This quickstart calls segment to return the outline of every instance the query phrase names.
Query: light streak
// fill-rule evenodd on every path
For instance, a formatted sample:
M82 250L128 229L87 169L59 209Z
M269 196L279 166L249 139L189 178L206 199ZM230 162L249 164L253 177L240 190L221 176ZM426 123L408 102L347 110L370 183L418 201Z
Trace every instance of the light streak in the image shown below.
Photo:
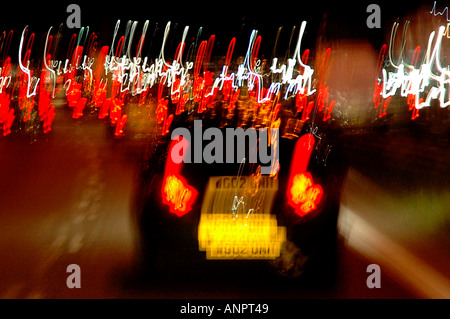
M128 119L128 115L124 114L121 118L117 123L116 125L115 136L118 137L124 136L124 134L123 130L126 123Z
M13 34L14 33L11 29L6 37L6 44L4 44L3 39L2 40L0 50L4 49L3 50L3 56L2 61L6 61L5 60L8 55ZM5 37L5 36L6 33L4 31L1 38Z
M135 30L137 26L138 21L134 21L131 27L131 29L128 42L127 52L127 56L130 60L131 58L131 47L134 36Z
M170 212L175 214L179 217L181 217L192 210L192 206L195 202L198 194L198 192L194 187L190 186L186 180L181 174L181 172L183 161L179 163L175 163L169 155L168 155L165 167L163 183L161 190L162 199L163 203L169 206ZM172 154L171 153L176 144L180 143L184 145L183 147L189 147L189 142L185 139L180 137L171 141L168 154ZM185 154L180 155L185 157Z
M97 44L96 39L97 39L97 35L94 33L92 33L89 39L87 49L88 47L87 54L89 56L91 56L94 49L96 49Z
M139 39L138 49L137 47L136 57L140 57L142 52L142 48L145 38L146 33L148 28L149 22L149 20L146 20L146 22L144 24L140 40Z
M83 97L80 97L76 103L74 107L72 117L75 119L77 119L83 116L83 111L85 107L87 102L87 98Z
M433 7L431 11L429 12L435 16L439 15L443 16L445 13L445 17L448 23L450 20L448 14L448 7L445 7L441 12L437 11L436 10L436 1L434 1Z
M293 205L296 209L296 213L303 216L316 209L318 203L319 203L323 193L322 187L319 185L314 185L312 177L310 173L306 171L306 173L297 174L293 177L292 186L290 189L291 200L294 205Z
M29 61L27 61L27 67L24 66L22 57L23 47L24 38L27 32L26 30L28 30L28 26L26 26L23 31L22 34L19 46L19 53L18 60L19 66L21 71L26 74L27 78L27 89L26 94L27 98L29 98L36 95L37 93L36 92L40 79L31 76L31 72L29 68L28 69L29 63ZM34 34L31 35L29 39L27 46L27 52L25 56L25 60L29 54L34 38ZM30 91L33 84L34 82L34 89L33 87L31 94ZM31 40L31 45L30 43Z
M50 72L53 83L52 98L56 97L55 96L56 84L56 76L55 71L48 66L47 62L47 58L46 53L47 55L47 49L50 32L52 28L53 27L50 27L47 33L46 38L44 50L43 62L46 69L46 70Z
M334 103L329 101L328 87L324 85L322 73L317 86L317 81L313 82L314 69L308 65L309 48L301 52L301 46L306 26L306 20L301 23L294 54L282 61L275 57L268 64L259 58L262 38L256 29L251 32L244 60L232 67L232 58L237 38L232 38L228 46L224 63L221 67L221 72L213 71L210 65L214 44L217 38L214 34L197 46L202 28L198 30L198 35L185 58L184 50L188 40L189 26L184 27L180 43L172 60L168 61L166 52L171 26L170 20L166 25L158 57L153 60L141 55L149 23L148 19L144 24L135 52L132 48L138 23L137 21L128 21L124 36L119 35L120 20L116 21L111 46L103 46L97 56L97 34L93 32L89 35L89 27L83 27L71 37L65 60L58 60L49 53L56 49L50 27L44 38L44 48L40 55L44 58L40 67L30 67L31 51L35 37L34 33L27 37L29 30L25 27L21 36L19 50L19 104L25 119L29 119L35 100L29 98L36 97L36 101L39 105L40 119L45 122L52 106L52 102L58 91L65 89L67 104L73 108L73 118L83 117L83 108L93 106L101 119L108 117L112 125L116 125L116 135L122 136L124 125L119 125L121 121L126 122L122 109L127 97L139 95L139 106L143 105L151 87L157 85L163 90L167 90L169 98L157 97L156 120L162 127L161 135L168 134L173 118L185 112L185 106L189 104L189 112L196 110L200 115L213 106L221 106L229 117L233 115L241 97L249 102L248 106L253 107L264 127L271 127L272 123L276 122L282 105L280 99L295 98L298 111L303 111L302 120L308 120L314 106L317 105L323 113L324 121L330 118ZM13 78L2 71L0 75L0 93L8 88ZM325 54L320 70L325 69L330 53L329 49ZM308 97L317 92L317 87L319 91L317 104L312 101L308 101ZM5 53L9 47L12 35L11 30L5 43ZM32 76L40 71L40 77ZM46 124L52 124L49 116ZM195 60L191 61L195 49ZM291 35L291 41L294 35L294 28Z
M3 67L0 67L0 94L3 93L3 88L8 89L11 83L12 77L10 74L11 70L11 59L8 57L4 62L4 63Z
M388 53L390 64L395 70L394 72L388 72L386 67L381 69L381 79L377 79L374 94L374 105L376 109L380 105L381 101L379 97L386 99L383 111L380 107L380 117L386 114L386 109L391 97L399 92L401 97L407 97L407 103L409 107L413 112L412 119L418 118L418 110L431 105L431 100L438 100L441 108L445 108L450 104L447 87L450 83L450 73L448 65L444 68L441 64L441 59L440 54L442 41L446 28L445 26L440 26L437 33L433 30L428 39L427 49L421 65L417 67L420 51L420 46L416 47L410 64L404 63L401 53L398 64L394 63L392 56L393 46L396 31L399 23L395 23L392 29L390 45ZM384 54L385 46L381 49L377 68L381 68L381 56ZM404 49L404 40L402 40L402 45L400 51L402 53ZM406 32L407 26L405 26L403 38L406 38Z
M127 57L117 58L117 54L122 46L118 45L115 58L106 56L105 68L110 71L117 70L122 70L121 74L116 75L118 80L122 85L121 91L124 92L138 77L136 70L143 72L145 80L143 87L150 87L160 79L171 90L171 94L175 99L174 103L178 102L179 95L189 76L189 70L194 69L194 101L199 102L200 98L210 100L215 97L217 91L222 89L224 81L231 81L233 89L235 90L247 83L250 91L256 90L257 103L264 103L280 92L283 85L288 85L285 95L286 100L291 93L301 92L309 96L316 92L311 87L314 70L302 62L299 52L306 23L303 21L294 57L288 60L288 66L284 65L277 69L277 58L274 59L271 71L275 73L282 73L282 82L270 83L268 90L263 93L264 82L260 70L260 61L256 58L261 40L256 30L252 32L244 62L238 66L237 72L228 74L232 51L234 50L235 39L230 42L225 65L221 74L213 80L213 87L207 91L200 75L200 68L203 66L205 72L211 53L215 37L211 36L208 41L200 44L195 62L187 62L183 67L182 54L185 43L188 27L184 30L181 42L177 50L174 61L170 64L166 61L164 52L170 28L170 22L168 22L165 29L159 56L152 65L148 66L146 57L144 60L136 59L131 60ZM297 62L296 57L300 62L303 72L294 79L293 74L294 68ZM203 101L199 109L201 111L212 102ZM307 58L309 50L304 53L303 58ZM128 82L128 87L124 89L123 86ZM123 44L123 36L119 42ZM116 29L114 36L118 33Z
M238 217L238 209L241 204L243 205L243 209L245 212L245 206L244 197L242 196L238 197L237 193L238 191L238 186L240 179L242 175L242 171L245 164L246 160L247 159L243 158L240 164L237 177L237 181L235 189L235 192L231 209L233 217L233 220L236 220ZM247 218L250 213L250 209L247 214Z
M307 170L315 142L314 135L310 133L304 135L296 142L290 168L290 177L288 183L286 195L289 205L294 208L294 212L298 215L302 217L314 210L320 201L323 193L322 186L314 184L312 176Z
M112 56L116 37L120 26L120 20L117 20L114 30L112 41L110 48L110 50L108 55L111 56ZM115 56L117 56L117 51L116 54Z
M208 71L207 70L207 67L211 57L212 51L213 46L215 41L215 36L213 33L208 40L206 49L205 54L204 68L204 72Z
M0 123L2 124L3 136L8 136L11 132L11 127L13 122L15 118L15 110L12 108L10 108L11 98L10 94L6 94L5 92L1 92L0 95Z

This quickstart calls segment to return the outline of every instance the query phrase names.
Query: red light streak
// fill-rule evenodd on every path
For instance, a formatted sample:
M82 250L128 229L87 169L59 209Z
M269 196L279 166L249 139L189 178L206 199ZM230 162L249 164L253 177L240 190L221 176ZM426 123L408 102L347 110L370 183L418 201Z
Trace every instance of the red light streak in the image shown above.
M190 142L183 138L180 138L172 140L167 157L162 188L161 187L162 202L170 207L170 212L176 214L179 218L191 211L197 197L198 191L193 187L188 184L186 180L181 174L183 160L179 164L172 161L171 153L174 147L177 143L181 143L185 144ZM186 154L181 154L179 155L183 156ZM187 149L184 146L183 149Z
M49 107L48 110L41 119L43 119L43 132L46 133L52 130L51 125L55 117L55 108L53 105Z
M5 61L5 59L8 55L13 34L14 33L13 30L10 30L6 38L6 42L5 47L3 51L3 56L2 60ZM3 32L3 36L5 33L6 32Z
M418 61L418 60L420 53L421 48L420 45L416 47L414 52L413 55L411 62L416 68Z
M196 78L199 76L201 67L202 67L207 45L207 41L202 41L199 46L196 56L194 70L194 78Z
M23 122L26 122L31 119L32 108L33 110L35 103L34 97L32 97L28 99L25 99L22 105L21 109L23 109L24 110L23 115Z
M102 106L106 100L107 91L107 87L106 83L102 83L101 81L95 84L93 96L94 104L95 107L97 108Z
M385 43L380 50L377 61L376 76L373 97L374 107L376 110L379 106L379 112L378 117L381 118L387 114L387 109L389 105L391 98L383 98L382 95L383 86L384 86L383 82L378 79L378 75L380 74L383 67L384 61L386 54L387 46Z
M181 98L179 98L177 106L175 113L175 115L179 115L184 112L184 108L189 98L189 93L184 93L186 94L182 94Z
M170 126L173 120L174 116L175 115L171 114L165 119L162 129L162 133L161 133L163 136L169 133Z
M0 73L0 93L3 93L3 90L8 88L10 86L12 77L11 76L11 60L9 56L6 60L4 60L3 68L0 68L1 72Z
M100 107L99 111L99 115L98 117L99 119L103 119L107 117L109 114L109 112L111 104L111 98L107 98L104 102Z
M115 135L117 137L121 137L125 135L123 131L123 129L128 119L128 117L125 113L124 115L122 115L121 119L117 122L116 126Z
M202 41L200 44L196 55L194 67L194 77L193 92L194 102L196 103L200 102L203 96L203 94L205 86L205 81L203 77L199 76L201 67L202 67L205 54L207 46L207 41Z
M75 107L81 97L81 84L76 82L72 82L74 83L70 85L71 90L66 90L68 91L67 96L68 106L71 107Z
M228 69L230 65L232 56L234 51L236 40L236 39L237 38L233 37L229 44L226 56L225 63L225 67L226 67L225 71L225 75L229 74L228 73Z
M207 67L211 57L212 51L213 46L215 41L215 36L213 33L208 40L205 52L205 55L203 63L204 68L204 72L208 71L207 70Z
M293 177L293 183L290 189L291 201L294 205L296 213L300 216L304 216L317 208L317 204L320 202L323 192L321 185L314 185L311 174L307 172L303 174L298 174Z
M149 91L149 89L147 88L139 95L139 99L138 106L142 106L146 103L146 99L148 95Z
M181 86L181 82L180 78L176 78L172 85L171 98L171 100L173 104L177 104L179 101L181 93L182 88Z
M38 114L41 121L43 121L43 132L46 133L51 131L51 125L55 116L55 109L53 105L53 98L52 94L53 90L51 91L48 89L49 83L46 76L47 72L43 67L43 71L41 73L41 79L40 83L41 83L39 96L38 109ZM48 55L48 60L50 60L50 55Z
M119 41L117 45L114 57L117 58L119 57L119 53L122 51L124 42L124 36L122 36L119 40Z
M156 113L156 117L158 124L160 124L164 123L164 122L167 117L167 110L168 100L166 99L159 99L158 102Z
M44 55L47 56L51 55L50 54L50 52L49 51L52 45L53 40L53 36L51 34L48 38L48 41L46 50ZM50 59L51 58L47 59L50 60Z
M27 43L26 50L24 50L28 53L25 56L23 63L24 64L26 64L26 61L28 61L31 54L31 50L34 42L35 37L35 33L32 33Z
M288 204L295 209L295 213L300 216L304 216L317 208L317 206L321 199L323 194L322 186L314 184L311 174L306 171L309 163L314 146L315 140L312 134L309 133L302 136L296 143L290 169L290 175L286 195L288 200Z
M163 82L159 84L158 93L158 102L156 112L156 117L158 124L162 124L162 126L161 135L165 135L170 132L169 131L170 126L174 117L173 113L168 116L168 102L169 102L166 98L162 98L162 95L164 88Z
M292 188L294 175L295 176L306 172L308 166L315 142L313 134L308 133L299 138L295 145L290 169L290 178L288 184L288 200L290 197L290 188Z
M304 53L303 54L301 59L303 64L305 64L306 66L309 57L310 51L309 49L305 49ZM300 66L299 73L304 71L304 67L302 66Z
M142 52L142 46L144 42L145 38L145 34L142 34L138 43L136 51L136 57L140 57Z
M11 133L11 127L13 122L15 118L15 113L14 109L11 108L8 113L3 125L3 135L5 136Z
M318 85L319 89L317 100L318 111L323 112L323 116L322 121L326 121L331 118L331 114L334 108L335 100L330 100L329 86L326 84L326 80L331 52L331 48L327 48L324 54L320 68L318 69L319 77L319 81Z
M73 34L70 41L68 48L66 59L69 60L73 53L74 47L75 49L75 44L77 36L76 34Z
M108 46L103 46L100 51L97 60L96 64L97 62L96 68L94 73L94 77L98 82L101 77L104 72L104 66L108 52L109 48Z
M122 116L122 108L124 104L122 100L118 98L113 98L111 99L110 110L110 120L112 125L116 125L116 124Z
M82 47L84 46L77 46L74 50L72 57L71 64L72 68L72 72L69 74L74 74L76 69L77 69L80 64L84 48Z
M326 121L331 118L331 114L334 108L336 101L334 100L333 99L325 110L323 118L323 121Z
M184 50L185 44L184 42L180 42L177 47L174 59L176 61L181 61L181 58L183 54Z
M328 104L329 94L329 89L328 85L327 87L320 86L319 89L319 91L317 99L318 111L323 111L324 107L324 106Z
M95 49L97 45L96 39L97 41L97 35L94 33L92 33L88 41L87 50L87 55L90 56Z
M301 121L306 121L310 119L310 117L309 116L314 106L314 101L310 101L307 105L307 107L303 109L302 115L301 117Z
M82 97L80 98L79 98L73 110L73 115L71 116L75 119L77 119L83 116L83 111L85 107L87 102L87 98L83 97Z
M197 112L200 114L207 110L208 107L211 107L218 93L219 89L218 87L212 87L213 83L213 73L209 71L205 71L204 74L203 87L204 85L203 92L204 92L201 100L198 107Z
M295 104L297 108L297 113L300 113L305 107L306 109L307 103L307 95L304 93L300 93L300 90L296 95L296 100Z
M419 117L419 110L416 106L416 96L413 94L408 94L407 99L407 103L409 111L412 111L412 114L411 119L413 120ZM417 65L421 47L417 46L413 54L412 61L411 59L411 63L415 68ZM419 104L423 103L423 98L419 98Z
M14 108L10 108L10 104L11 100L10 94L6 94L5 92L1 92L0 95L0 124L2 124L3 136L8 136L11 132L11 127L13 122L15 118L14 112L15 114Z
M419 108L418 110L415 106L415 95L411 94L410 93L407 97L407 103L409 111L412 111L412 114L411 119L413 120L419 117ZM419 98L419 103L421 103L423 102L423 98Z

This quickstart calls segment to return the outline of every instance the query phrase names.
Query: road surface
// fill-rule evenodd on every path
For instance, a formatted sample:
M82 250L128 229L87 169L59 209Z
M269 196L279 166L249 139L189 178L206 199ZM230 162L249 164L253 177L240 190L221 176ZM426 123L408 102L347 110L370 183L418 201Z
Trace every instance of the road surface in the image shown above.
M368 265L378 262L377 255L364 254L344 236L340 239L337 283L326 287L305 287L301 289L297 286L281 283L274 287L269 287L262 281L249 284L238 280L215 285L200 279L188 282L154 283L145 281L135 255L136 235L130 215L132 194L135 184L138 161L145 150L146 138L134 138L114 139L107 123L94 118L74 120L66 107L59 106L57 112L52 132L35 140L21 136L0 137L0 298L15 299L36 298L41 299L58 298L144 298L159 299L164 298L275 298L421 298L425 296L407 285L398 273L387 270L381 264L382 288L369 289L366 284ZM357 166L345 186L343 203L347 212L372 211L375 219L386 214L380 205L373 205L373 198L368 198L361 194L361 182L367 192L373 191L381 196L390 190L386 187L381 189L370 181L361 171L374 163L354 156L350 158ZM66 268L72 264L79 264L81 272L81 288L67 288L66 281L70 274ZM371 158L366 151L378 142L374 140L364 144L365 150L358 153ZM429 222L429 232L422 237L433 238L435 224ZM448 270L448 255L443 254L434 264L445 262ZM393 151L390 145L381 145L385 152ZM448 215L436 217L448 223ZM426 173L433 172L435 167L429 167ZM383 197L375 199L383 201Z

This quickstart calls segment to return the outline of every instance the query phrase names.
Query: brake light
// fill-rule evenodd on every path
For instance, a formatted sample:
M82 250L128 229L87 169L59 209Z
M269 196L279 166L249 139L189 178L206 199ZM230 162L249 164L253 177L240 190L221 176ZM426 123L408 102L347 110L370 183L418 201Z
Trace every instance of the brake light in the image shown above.
M317 206L322 198L323 192L321 185L316 184L315 185L311 174L306 171L310 160L315 141L314 136L309 133L302 136L296 143L291 164L290 172L290 176L288 184L287 193L288 204L295 209L295 213L300 216L304 216L317 208Z
M178 143L189 143L187 140L182 138L172 140L166 162L165 171L161 193L162 191L162 202L170 207L170 212L176 214L179 218L192 210L192 206L195 202L198 193L196 189L188 184L186 180L181 174L181 170L183 162L177 163L174 162L171 157L173 147Z
M290 189L290 193L291 201L294 205L295 210L298 215L303 216L316 209L317 205L320 201L323 193L323 188L319 185L314 185L312 177L310 173L307 172L303 174L298 174L293 177L293 181L292 186Z
M168 205L170 207L170 211L180 217L187 213L192 209L192 205L195 201L196 195L196 190L185 181L181 176L170 175L165 177L163 187L163 203Z

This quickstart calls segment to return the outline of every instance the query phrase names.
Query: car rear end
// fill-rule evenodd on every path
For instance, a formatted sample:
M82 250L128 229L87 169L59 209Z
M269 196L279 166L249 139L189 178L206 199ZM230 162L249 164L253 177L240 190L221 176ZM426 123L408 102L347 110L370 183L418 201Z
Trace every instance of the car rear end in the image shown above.
M258 164L245 162L227 163L188 163L174 164L170 158L171 148L175 143L169 136L161 137L152 146L145 161L137 194L138 211L137 222L143 267L146 273L155 278L165 277L180 280L194 277L204 281L239 277L276 280L294 280L328 285L334 282L336 275L337 241L337 221L341 186L346 172L345 161L335 142L339 136L332 133L317 135L310 125L305 125L293 135L285 130L279 141L279 170L273 175L262 175Z

